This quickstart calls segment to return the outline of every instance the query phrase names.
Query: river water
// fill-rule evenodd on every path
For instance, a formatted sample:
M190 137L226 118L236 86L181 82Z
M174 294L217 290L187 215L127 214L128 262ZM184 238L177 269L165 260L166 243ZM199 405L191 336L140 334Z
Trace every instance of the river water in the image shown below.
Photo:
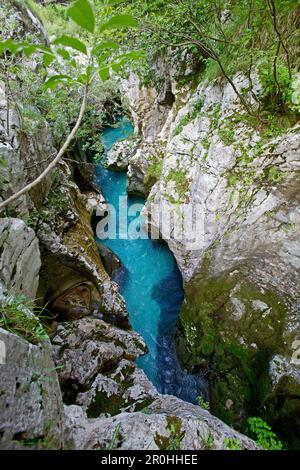
M172 394L195 404L199 395L208 398L207 384L200 375L188 373L180 367L177 357L174 339L176 324L183 300L182 278L173 255L167 246L157 241L146 238L124 239L117 229L117 235L115 239L98 240L113 251L122 262L122 268L114 274L113 279L119 284L121 292L125 300L132 327L143 336L149 351L146 355L138 359L138 364L144 371L160 393ZM145 201L139 197L129 197L126 201L126 172L113 171L105 169L104 160L97 165L96 180L107 202L116 209L122 196L122 204L127 206L128 214L132 211L133 215L128 217L128 225L133 223L136 228L143 234L143 216L136 210L142 207ZM106 153L115 142L130 137L133 133L132 123L126 118L121 118L115 126L103 130L103 141ZM121 226L117 210L116 221L117 228Z

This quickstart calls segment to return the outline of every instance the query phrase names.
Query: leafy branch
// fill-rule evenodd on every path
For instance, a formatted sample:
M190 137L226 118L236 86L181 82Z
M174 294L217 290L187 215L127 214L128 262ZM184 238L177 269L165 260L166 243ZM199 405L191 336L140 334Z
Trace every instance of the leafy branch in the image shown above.
M55 157L38 177L10 197L0 203L0 211L41 183L59 162L74 139L82 121L86 109L87 99L89 88L95 77L99 77L102 82L106 81L112 71L117 72L127 61L139 59L140 55L136 51L116 55L120 45L113 41L97 42L96 38L99 33L112 30L137 26L137 21L129 15L115 15L109 18L100 25L97 32L95 14L89 0L76 0L67 11L68 16L89 35L90 43L94 45L91 49L81 38L63 35L53 40L49 47L42 44L34 44L23 41L18 42L11 39L0 42L0 53L15 55L20 54L28 58L34 54L42 54L43 64L47 69L55 61L59 63L63 58L65 64L65 68L74 69L77 65L74 53L83 55L85 64L83 74L81 69L74 77L66 72L49 76L43 85L44 89L53 90L60 85L65 84L70 86L75 84L84 87L80 109L75 124ZM103 7L108 7L116 4L116 0L102 0Z

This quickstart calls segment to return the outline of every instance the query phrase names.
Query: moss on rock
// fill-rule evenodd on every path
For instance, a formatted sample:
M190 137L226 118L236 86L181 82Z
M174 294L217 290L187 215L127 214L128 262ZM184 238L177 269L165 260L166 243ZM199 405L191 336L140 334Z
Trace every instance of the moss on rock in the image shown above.
M273 391L269 371L269 364L272 357L276 354L288 355L288 346L285 339L285 328L287 308L284 301L273 291L267 291L247 278L247 269L239 270L213 278L209 273L210 258L206 257L201 274L186 286L186 300L181 311L179 329L177 341L180 359L189 369L205 367L210 367L211 411L230 425L242 429L247 416L261 415L271 422L285 424L292 418L295 426L299 417L299 399L300 387L295 382L293 392L282 384ZM278 400L284 401L284 405L278 407ZM294 417L295 411L298 418Z

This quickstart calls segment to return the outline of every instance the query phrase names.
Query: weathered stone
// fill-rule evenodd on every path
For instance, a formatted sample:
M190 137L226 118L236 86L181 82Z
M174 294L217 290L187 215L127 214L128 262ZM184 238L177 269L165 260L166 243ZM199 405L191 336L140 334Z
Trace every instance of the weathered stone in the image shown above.
M65 408L66 417L65 436L65 448L86 449L105 449L111 446L115 434L114 444L116 449L129 450L156 450L160 449L203 450L213 449L218 450L226 449L232 444L241 449L258 449L257 445L250 439L233 430L207 412L196 406L188 404L174 397L163 396L147 408L147 412L122 413L111 418L88 419L82 408L74 405Z
M106 162L106 166L111 169L120 171L124 171L127 169L130 159L133 155L137 146L137 142L134 140L124 140L114 144L111 149L107 153Z
M62 176L66 181L60 185L60 189L66 201L63 212L56 209L56 203L52 202L46 209L49 215L47 222L39 227L38 234L43 251L43 258L38 295L44 302L48 302L50 310L57 315L60 320L74 319L86 314L90 314L96 311L111 317L111 321L119 322L128 325L128 320L125 302L116 283L112 282L101 261L97 245L91 225L91 218L96 209L91 207L92 192L90 190L87 196L81 193L76 185L70 181L70 170L64 164L61 168ZM85 302L80 302L77 310L71 295L79 289L86 289L90 292L85 296ZM95 200L103 203L103 199L95 192Z
M98 248L100 255L102 261L105 269L110 276L121 267L121 262L117 256L110 249L104 245L100 243L97 243Z
M63 407L60 388L51 354L51 346L47 341L42 345L36 346L19 337L4 330L0 329L0 344L5 344L5 354L0 364L0 413L1 417L0 428L0 449L60 449L62 445L63 413Z
M76 404L82 406L87 413L87 416L96 418L102 415L115 415L123 411L131 412L146 408L159 394L146 376L143 370L136 368L134 363L123 358L113 372L102 374L98 374L95 378L87 392L79 393L76 398Z
M55 348L55 358L58 366L64 366L58 373L62 383L73 382L85 386L91 382L99 372L110 370L118 365L122 358L134 359L145 352L145 345L140 336L136 333L119 329L100 320L93 318L84 318L75 322L59 324L57 334L52 341Z
M159 179L152 187L146 207L150 224L168 243L175 256L184 279L186 298L180 317L178 344L182 362L191 368L211 366L215 370L222 370L224 374L211 374L212 410L229 423L239 425L257 398L258 387L261 407L272 388L268 374L270 360L275 355L282 354L287 358L291 353L291 346L300 329L299 306L299 261L300 245L299 179L300 133L297 126L278 137L266 139L244 122L234 122L234 116L244 113L230 84L220 80L208 83L201 81L196 91L187 93L184 102L177 89L174 74L171 81L175 102L171 108L158 109L154 106L155 90L139 91L137 79L133 77L128 82L128 98L136 129L144 138L128 165L129 185L145 194L145 178L149 169L151 154L148 150L157 140L164 158ZM182 214L177 204L188 204L195 209L193 223L199 222L197 228L191 235L184 233L180 240L174 236L176 227L182 227ZM239 73L233 78L238 89L247 89L247 79ZM171 213L171 231L161 227L160 220L167 221ZM279 416L278 401L273 397L273 418ZM262 91L256 75L252 77L257 94ZM291 419L294 400L287 393ZM281 415L288 421L288 403ZM149 115L155 123L155 130L148 125ZM267 411L266 418L272 423L272 412ZM229 399L233 402L231 408L225 407ZM288 368L287 375L293 381ZM170 81L167 75L165 85Z
M41 265L41 261L38 240L33 230L27 226L22 220L13 218L4 218L0 220L0 285L1 289L6 291L15 296L22 293L35 300L38 285L39 275L39 270Z

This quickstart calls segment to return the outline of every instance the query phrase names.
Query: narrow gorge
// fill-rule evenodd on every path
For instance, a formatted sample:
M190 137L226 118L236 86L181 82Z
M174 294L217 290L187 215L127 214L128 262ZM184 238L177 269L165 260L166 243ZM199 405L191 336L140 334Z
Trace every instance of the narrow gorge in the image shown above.
M5 0L0 7L0 449L74 450L275 450L300 448L300 173L300 146L299 3L265 0L217 2L213 13L204 1L135 2ZM47 169L76 127L83 106L82 120L53 169ZM13 200L14 195L45 173L42 180ZM261 23L266 25L265 35L261 35Z

